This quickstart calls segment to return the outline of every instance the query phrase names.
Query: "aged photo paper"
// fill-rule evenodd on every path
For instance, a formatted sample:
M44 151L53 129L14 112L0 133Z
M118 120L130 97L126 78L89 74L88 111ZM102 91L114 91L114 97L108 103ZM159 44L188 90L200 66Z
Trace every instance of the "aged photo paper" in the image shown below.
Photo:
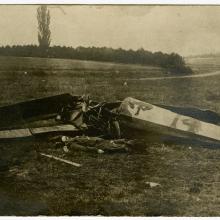
M144 217L169 216L187 217L192 216L220 216L220 161L220 5L164 5L156 4L146 5L60 4L2 5L0 7L0 148L0 216L140 216Z

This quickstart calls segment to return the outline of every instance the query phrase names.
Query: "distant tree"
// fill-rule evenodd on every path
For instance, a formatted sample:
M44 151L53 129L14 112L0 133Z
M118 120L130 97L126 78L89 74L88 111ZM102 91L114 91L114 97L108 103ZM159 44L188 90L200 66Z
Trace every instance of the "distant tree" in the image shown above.
M50 14L49 10L48 10L46 5L42 5L38 7L37 11L38 29L38 37L39 47L44 50L47 50L49 48L51 41L51 34L49 26L50 24Z

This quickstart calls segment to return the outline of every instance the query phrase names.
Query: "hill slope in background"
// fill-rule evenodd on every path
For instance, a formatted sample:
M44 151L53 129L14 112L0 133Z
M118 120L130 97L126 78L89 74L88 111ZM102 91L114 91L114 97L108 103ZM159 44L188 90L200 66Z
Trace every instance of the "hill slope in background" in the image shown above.
M206 56L189 57L185 58L187 65L188 65L193 69L194 73L205 73L212 72L220 70L220 55L218 56Z
M160 52L151 52L143 49L143 48L136 50L126 50L121 48L115 49L104 47L79 47L75 48L69 47L53 46L43 50L43 49L35 45L27 45L23 46L12 46L0 47L0 55L6 56L27 57L36 57L55 58L70 59L87 60L107 62L123 63L130 64L134 64L149 65L166 68L170 72L174 74L191 74L192 70L188 67L185 64L184 58L177 53L173 53L169 54Z

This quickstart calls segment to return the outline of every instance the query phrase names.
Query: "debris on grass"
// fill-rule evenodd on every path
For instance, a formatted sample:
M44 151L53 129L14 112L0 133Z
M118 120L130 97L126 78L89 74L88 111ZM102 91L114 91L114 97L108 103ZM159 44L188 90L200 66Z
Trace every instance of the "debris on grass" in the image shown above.
M161 184L154 182L144 182L151 188L157 187L161 186Z
M69 152L69 150L67 146L65 145L63 148L64 152L67 153Z
M197 202L201 201L201 200L198 196L196 199Z
M123 139L115 140L111 140L105 139L98 137L78 136L71 138L72 137L62 136L61 140L65 145L68 149L69 151L74 150L80 150L89 152L93 152L101 154L104 153L124 153L129 152L129 146L131 146L131 144L130 142Z
M64 162L64 163L72 165L72 166L81 167L81 164L76 163L71 161L60 158L55 156L46 154L44 153L40 153L40 155L50 158L54 159L58 161Z

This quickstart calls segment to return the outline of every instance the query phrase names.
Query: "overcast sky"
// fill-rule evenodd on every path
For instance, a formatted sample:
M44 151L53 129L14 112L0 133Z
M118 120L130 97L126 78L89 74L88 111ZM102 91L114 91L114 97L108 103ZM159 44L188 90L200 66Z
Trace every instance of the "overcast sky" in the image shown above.
M134 49L143 48L150 51L175 52L179 53L184 56L207 53L213 53L220 52L220 6L60 6L50 5L49 8L51 15L51 23L50 27L52 36L52 45L71 46L75 47L80 46L103 46L117 48ZM36 10L38 6L34 5L26 6L6 6L0 6L1 19L0 20L0 45L12 45L37 44L37 27Z

